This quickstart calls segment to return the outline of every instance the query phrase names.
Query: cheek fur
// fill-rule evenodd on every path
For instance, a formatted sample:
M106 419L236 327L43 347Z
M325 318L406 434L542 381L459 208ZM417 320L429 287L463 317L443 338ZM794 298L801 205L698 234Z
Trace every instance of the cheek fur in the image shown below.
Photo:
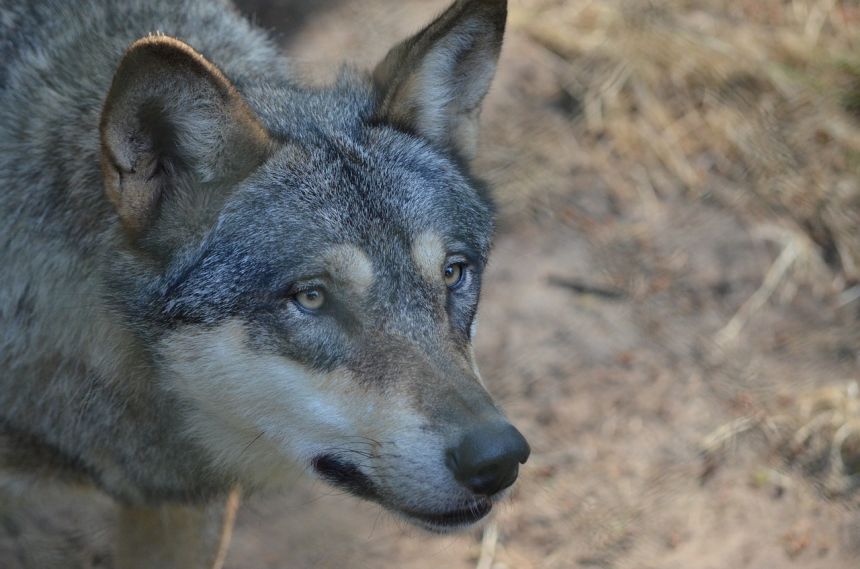
M466 289L451 292L449 296L447 309L451 325L463 336L470 339L474 336L473 324L475 320L477 312L479 299L479 289L480 283L476 275Z
M287 477L297 464L303 468L311 464L314 458L335 448L343 448L360 439L389 440L420 429L415 416L397 394L385 394L367 390L345 369L318 371L282 356L258 352L248 347L247 325L240 320L231 320L213 328L185 327L172 333L161 342L159 351L163 361L163 385L186 404L185 434L199 442L220 466L230 468L252 485L271 487Z
M254 352L247 347L247 334L243 323L232 320L212 329L180 329L161 342L160 351L165 364L163 373L171 377L162 383L188 405L189 411L185 423L186 433L207 448L215 460L243 470L280 470L289 462L308 462L321 447L357 430L353 420L362 411L347 379L331 373L316 372L287 358Z

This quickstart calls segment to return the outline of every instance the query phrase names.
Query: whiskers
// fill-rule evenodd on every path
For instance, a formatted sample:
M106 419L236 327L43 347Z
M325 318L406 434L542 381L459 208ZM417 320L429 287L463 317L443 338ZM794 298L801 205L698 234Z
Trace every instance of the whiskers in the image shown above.
M243 449L240 453L240 457L241 456L250 449L251 446L255 443L264 435L265 431L261 430Z

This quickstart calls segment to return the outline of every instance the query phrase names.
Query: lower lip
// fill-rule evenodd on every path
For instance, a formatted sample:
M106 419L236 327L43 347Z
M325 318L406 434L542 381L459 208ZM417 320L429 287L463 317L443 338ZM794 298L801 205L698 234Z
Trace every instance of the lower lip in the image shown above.
M433 513L410 511L403 512L409 516L435 528L444 529L462 527L475 523L489 514L492 508L492 503L487 499L479 499L470 507L464 508L443 513Z

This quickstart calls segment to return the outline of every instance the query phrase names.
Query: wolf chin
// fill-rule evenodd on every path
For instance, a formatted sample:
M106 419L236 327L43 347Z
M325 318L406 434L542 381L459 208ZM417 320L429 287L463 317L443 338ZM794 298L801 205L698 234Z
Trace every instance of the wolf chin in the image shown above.
M209 555L203 511L238 486L245 492L280 487L301 469L435 532L468 527L486 516L512 483L530 451L526 440L504 417L483 387L471 348L480 289L493 233L493 210L487 191L468 171L477 146L479 112L495 71L506 21L505 0L459 0L416 35L396 45L372 71L344 70L329 87L303 87L271 40L224 2L197 0L46 0L19 2L1 0L0 19L0 466L18 475L58 477L92 484L114 498L121 509L118 566L203 567Z

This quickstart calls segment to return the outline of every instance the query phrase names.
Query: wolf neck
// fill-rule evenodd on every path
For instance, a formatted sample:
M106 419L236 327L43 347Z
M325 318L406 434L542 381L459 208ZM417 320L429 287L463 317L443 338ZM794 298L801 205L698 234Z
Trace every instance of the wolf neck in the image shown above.
M70 281L74 271L70 270L65 295L52 293L51 287L30 285L20 302L28 306L27 326L7 325L4 306L2 369L0 376L0 429L39 443L38 453L50 454L53 462L65 462L72 469L81 470L99 487L123 501L138 503L166 500L189 500L224 491L230 482L208 473L206 458L196 445L183 438L177 403L158 383L147 350L92 291L99 289L96 277Z

